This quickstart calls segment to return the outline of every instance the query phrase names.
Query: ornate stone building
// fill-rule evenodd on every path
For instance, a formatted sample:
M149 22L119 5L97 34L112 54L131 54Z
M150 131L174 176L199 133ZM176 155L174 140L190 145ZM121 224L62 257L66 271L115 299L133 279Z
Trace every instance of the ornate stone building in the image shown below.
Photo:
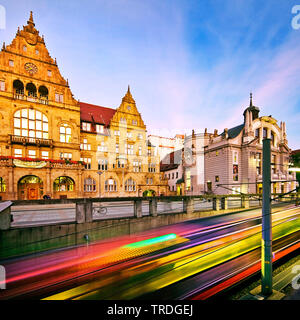
M0 55L0 121L1 125L0 140L0 196L3 200L10 199L41 199L45 194L53 198L61 198L111 196L136 196L144 194L167 194L168 190L167 182L159 171L159 158L154 155L153 147L147 142L146 127L137 108L129 88L118 109L106 108L77 101L73 96L68 83L60 73L56 60L52 59L46 47L44 39L37 30L31 13L26 25L22 30L18 29L16 36L10 45L3 45Z
M262 192L262 140L265 138L271 138L271 161L272 165L271 169L272 189L272 193L282 193L291 191L296 188L295 173L289 173L289 159L291 151L288 146L285 122L278 123L272 116L259 116L260 109L252 104L252 94L250 94L250 106L244 110L244 121L242 124L230 129L225 129L221 135L216 132L210 135L208 142L204 149L205 161L205 192L219 194L223 194L239 192L246 193L258 193Z

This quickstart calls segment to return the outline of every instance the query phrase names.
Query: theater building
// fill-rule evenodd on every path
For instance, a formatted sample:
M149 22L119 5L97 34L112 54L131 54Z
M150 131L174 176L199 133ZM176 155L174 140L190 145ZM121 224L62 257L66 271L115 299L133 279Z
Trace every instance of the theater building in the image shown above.
M39 35L31 13L26 25L17 31L15 38L10 45L3 44L0 56L0 196L2 200L22 199L26 200L41 199L45 195L56 198L93 197L157 195L168 193L168 185L159 169L159 157L154 154L154 148L148 143L146 127L138 110L129 88L117 109L106 108L77 101L73 96L67 80L62 77L55 59L51 57L46 47L44 37Z
M271 116L259 116L260 109L252 104L252 95L251 93L249 106L243 113L244 119L243 123L230 129L226 129L219 135L215 129L214 135L210 133L208 143L204 148L205 182L205 192L217 194L242 193L262 193L262 143L264 138L271 138L271 179L273 182L271 186L272 193L282 193L291 191L295 189L297 185L295 181L295 173L288 172L291 149L288 146L285 122L279 122Z

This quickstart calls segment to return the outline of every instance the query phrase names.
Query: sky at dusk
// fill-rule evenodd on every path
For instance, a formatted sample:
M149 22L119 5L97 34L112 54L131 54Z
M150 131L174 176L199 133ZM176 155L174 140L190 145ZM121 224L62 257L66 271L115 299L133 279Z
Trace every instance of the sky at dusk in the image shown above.
M260 115L271 115L279 121L286 121L289 147L300 150L300 29L294 30L291 25L292 17L292 7L300 2L287 0L105 0L71 1L67 0L0 0L0 4L6 8L6 29L0 31L0 42L11 43L19 26L26 25L31 9L36 27L44 37L51 56L56 59L62 75L68 80L75 98L85 102L117 109L130 84L132 94L145 123L149 134L158 134L164 136L173 136L177 133L203 132L206 127L210 133L218 128L220 134L225 129L243 123L243 111L249 104L249 92L253 91L253 103L261 109Z

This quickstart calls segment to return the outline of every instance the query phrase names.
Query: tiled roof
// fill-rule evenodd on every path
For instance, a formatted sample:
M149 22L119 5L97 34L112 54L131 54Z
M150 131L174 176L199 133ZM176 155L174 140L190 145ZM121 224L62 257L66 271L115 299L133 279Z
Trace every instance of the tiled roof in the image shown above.
M110 122L116 111L115 109L108 108L100 106L90 104L82 102L80 102L80 116L82 121L86 121L88 122L102 124L106 126L107 127L110 123Z

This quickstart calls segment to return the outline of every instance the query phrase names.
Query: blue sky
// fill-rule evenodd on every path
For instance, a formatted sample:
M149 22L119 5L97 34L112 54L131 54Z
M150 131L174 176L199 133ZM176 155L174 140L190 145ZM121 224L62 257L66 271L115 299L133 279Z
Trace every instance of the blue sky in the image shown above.
M261 115L271 115L279 121L286 121L289 146L294 149L300 149L300 56L300 30L294 30L290 25L294 15L290 12L297 1L281 0L129 0L94 0L90 1L48 0L38 1L0 0L0 4L6 8L6 30L0 30L0 40L10 44L18 27L25 25L32 9L37 29L45 36L46 45L52 57L57 59L62 75L68 79L74 96L82 101L117 109L130 83L131 90L149 133L171 136L177 133L191 133L192 128L201 133L206 127L210 133L216 128L220 131L241 124L243 120L242 113L249 103L249 92L253 92L254 104L261 108Z

